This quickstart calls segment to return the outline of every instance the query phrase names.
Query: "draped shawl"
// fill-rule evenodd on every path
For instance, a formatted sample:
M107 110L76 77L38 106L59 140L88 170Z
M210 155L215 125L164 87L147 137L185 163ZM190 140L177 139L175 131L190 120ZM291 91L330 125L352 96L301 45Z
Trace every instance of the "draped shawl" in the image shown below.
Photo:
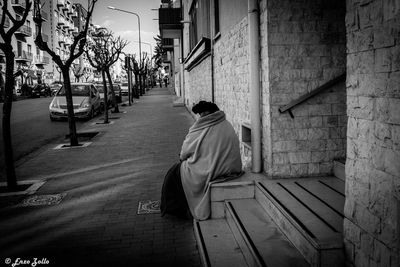
M200 118L193 124L188 133L182 146L180 157L182 162L181 167L181 176L182 184L190 210L194 218L200 220L204 220L208 218L210 214L210 184L239 176L242 172L242 164L240 155L239 142L238 138L232 126L226 119L223 111L218 111Z

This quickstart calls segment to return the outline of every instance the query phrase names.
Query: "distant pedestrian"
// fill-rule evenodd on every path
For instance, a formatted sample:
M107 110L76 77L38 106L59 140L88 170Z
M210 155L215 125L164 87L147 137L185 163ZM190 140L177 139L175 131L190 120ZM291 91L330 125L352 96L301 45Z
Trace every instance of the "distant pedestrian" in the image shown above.
M201 220L207 219L210 215L210 184L239 177L242 173L242 165L239 146L239 140L231 124L226 120L224 112L219 110L216 104L204 101L201 101L191 109L195 114L199 114L200 118L191 126L182 146L179 163L174 164L166 174L162 188L161 205L162 217L166 214L170 214L185 218L192 216L196 219Z
M168 77L166 76L164 76L164 81L165 87L168 87Z

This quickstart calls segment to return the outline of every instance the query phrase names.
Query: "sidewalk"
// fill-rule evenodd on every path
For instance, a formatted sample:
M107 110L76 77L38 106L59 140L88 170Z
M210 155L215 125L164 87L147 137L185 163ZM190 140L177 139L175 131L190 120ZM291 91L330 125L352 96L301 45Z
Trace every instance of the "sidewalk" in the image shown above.
M65 197L58 205L27 207L15 205L0 208L0 260L3 265L8 257L14 262L17 258L28 260L47 258L48 262L45 266L201 266L191 222L171 217L160 218L160 214L137 215L138 201L149 200L159 200L164 175L170 166L177 161L180 147L193 119L184 107L172 107L173 98L167 88L153 88L134 105L119 108L127 113L110 115L120 119L111 119L114 123L110 125L89 125L80 131L100 131L98 135L91 140L89 147L64 150L54 150L55 144L50 144L17 167L18 180L45 180L45 183L34 195L61 194ZM14 204L23 199L13 198ZM99 117L92 121L101 122Z

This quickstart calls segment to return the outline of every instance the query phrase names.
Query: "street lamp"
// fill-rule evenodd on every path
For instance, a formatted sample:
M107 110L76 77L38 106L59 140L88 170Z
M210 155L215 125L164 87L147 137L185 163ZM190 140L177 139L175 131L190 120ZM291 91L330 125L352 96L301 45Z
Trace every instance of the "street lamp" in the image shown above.
M123 12L135 15L137 17L138 21L139 37L139 59L141 63L141 38L140 21L140 17L137 13L125 10L124 10L111 6L106 7L109 9Z

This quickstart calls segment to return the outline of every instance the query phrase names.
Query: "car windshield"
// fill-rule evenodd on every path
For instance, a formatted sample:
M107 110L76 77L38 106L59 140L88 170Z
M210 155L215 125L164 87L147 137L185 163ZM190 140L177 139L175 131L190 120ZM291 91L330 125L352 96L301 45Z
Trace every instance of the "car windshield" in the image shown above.
M104 91L104 87L101 85L96 85L96 87L99 93L103 93Z
M90 89L89 85L71 85L71 91L73 96L89 96L90 94ZM63 85L57 94L57 96L65 96L65 90Z

